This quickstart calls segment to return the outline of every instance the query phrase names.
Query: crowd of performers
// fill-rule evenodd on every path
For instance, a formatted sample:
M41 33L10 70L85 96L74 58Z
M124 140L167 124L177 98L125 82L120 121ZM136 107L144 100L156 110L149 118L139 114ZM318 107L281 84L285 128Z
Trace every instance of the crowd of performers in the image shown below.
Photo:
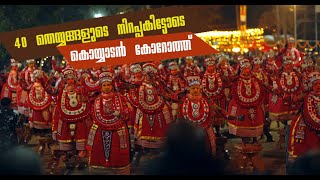
M69 66L61 69L52 63L55 74L49 77L45 72L35 66L35 61L31 59L26 61L27 65L23 70L18 71L19 64L12 59L11 68L6 83L2 89L1 98L8 97L12 99L13 107L28 118L30 127L34 129L36 133L51 134L53 139L59 143L59 149L66 152L76 150L80 159L88 158L88 165L92 168L108 168L117 169L125 174L130 174L130 152L134 151L134 159L139 159L145 150L158 150L163 147L166 139L166 132L170 125L179 121L189 121L205 129L210 152L216 157L216 138L222 136L220 130L222 126L227 125L229 133L241 138L243 144L255 144L264 133L268 142L274 141L269 131L271 120L282 122L290 127L288 150L291 157L297 157L309 150L319 146L320 114L320 74L315 68L315 63L309 55L301 53L295 49L289 39L289 46L279 53L271 51L260 56L248 57L242 55L235 57L237 63L232 67L229 62L229 57L221 53L213 55L206 56L201 66L195 62L193 57L185 57L183 64L172 61L165 64L160 62L152 62L133 64L126 64L115 67L103 67L99 69L86 69L76 70Z

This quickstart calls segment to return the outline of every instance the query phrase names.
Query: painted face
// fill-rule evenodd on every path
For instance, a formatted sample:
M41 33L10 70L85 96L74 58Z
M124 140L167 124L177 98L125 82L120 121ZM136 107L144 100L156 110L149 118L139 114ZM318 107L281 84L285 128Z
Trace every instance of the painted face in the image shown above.
M13 70L17 70L18 68L18 66L12 66L11 69Z
M135 81L136 80L140 80L142 77L142 72L138 72L134 74Z
M228 64L224 61L222 61L221 63L221 67L220 65L221 69L227 69L228 68Z
M193 63L193 59L186 59L186 64L191 65Z
M176 68L172 69L171 68L170 73L173 75L177 75L178 71L178 69Z
M293 64L288 63L290 64L285 64L284 67L284 71L289 72L291 71L292 65Z
M293 48L295 43L294 42L289 42L288 45L288 47L292 48L292 46Z
M102 83L101 86L101 91L105 93L109 93L113 91L113 87L112 82L106 81Z
M313 86L311 87L313 87L313 91L319 93L320 91L320 80L317 80L313 82Z
M208 66L207 67L207 72L209 73L213 73L215 69L216 68L212 65Z
M28 64L29 69L30 68L34 68L35 67L35 63L33 62L32 62Z
M261 64L255 64L255 68L258 69L260 69L262 67Z
M66 79L66 83L69 85L76 83L75 82L74 78L72 76L68 76Z
M246 75L250 74L251 68L247 66L243 68L242 71L243 74Z
M200 85L194 85L190 87L190 94L193 96L199 96L201 94L201 90Z

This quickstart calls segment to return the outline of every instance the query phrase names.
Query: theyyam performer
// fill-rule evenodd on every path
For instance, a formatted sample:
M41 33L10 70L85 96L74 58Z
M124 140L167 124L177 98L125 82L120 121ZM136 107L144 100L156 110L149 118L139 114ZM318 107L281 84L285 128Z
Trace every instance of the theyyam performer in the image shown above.
M53 138L59 142L59 149L63 151L70 151L77 150L80 158L80 166L86 165L83 159L86 155L86 146L88 134L88 129L87 125L90 114L90 104L88 100L88 96L85 89L77 86L76 82L77 80L75 71L72 68L68 67L62 71L63 79L62 84L54 87L52 85L51 87L50 78L46 90L51 95L56 96L56 107L53 116L53 125L52 130ZM76 143L74 148L73 143Z
M179 108L179 112L177 116L178 120L184 120L189 121L198 126L204 129L207 135L207 141L209 149L212 154L212 156L216 156L216 137L212 125L213 119L211 116L214 114L218 114L224 116L226 119L228 116L227 112L220 108L219 106L212 102L209 102L207 97L202 95L201 88L201 80L199 76L187 76L187 80L189 92L180 102Z
M264 117L264 113L262 107L263 100L264 96L264 91L259 81L255 78L251 72L252 67L248 59L240 59L240 74L237 80L233 83L232 88L232 98L228 108L228 112L232 115L237 117L237 120L228 120L229 129L229 133L237 136L241 137L244 144L253 143L257 143L257 137L261 136L263 132Z
M27 118L29 115L29 109L26 100L28 95L28 91L29 91L33 83L32 84L33 75L33 71L37 69L35 66L35 60L33 59L28 59L30 60L26 60L27 66L20 72L19 77L19 84L17 87L17 101L18 111L19 113L25 115Z
M51 105L52 99L50 95L45 91L45 82L47 82L47 78L45 73L42 70L38 69L33 72L32 80L33 82L30 89L28 93L27 100L28 107L30 107L29 116L29 121L32 127L40 130L51 129L52 125L51 114Z
M11 68L8 76L6 82L2 88L1 93L1 99L5 97L6 97L10 98L12 103L11 107L14 109L17 109L17 95L18 77L18 73L19 75L18 69L20 65L21 67L21 63L16 62L14 59L11 59Z
M99 83L101 88L101 92L93 101L91 113L93 121L93 124L90 130L87 146L89 154L89 166L92 168L106 168L115 171L112 173L121 174L130 174L130 138L127 123L130 114L131 106L126 98L115 90L114 77L113 72L102 72L99 76Z
M291 123L290 128L289 140L288 144L289 158L294 159L301 156L307 152L313 150L318 150L320 147L320 87L320 72L311 72L310 77L308 85L311 90L306 94L304 98L300 99L303 101L303 105L296 117Z
M143 72L144 76L142 84L139 87L138 94L135 95L136 99L135 101L138 102L134 122L136 138L136 145L141 147L145 149L152 149L159 150L164 145L166 138L166 132L168 128L172 122L172 118L171 109L166 103L163 97L163 93L164 91L161 87L160 83L151 78L151 76L158 76L157 67L152 63L145 63L143 66Z

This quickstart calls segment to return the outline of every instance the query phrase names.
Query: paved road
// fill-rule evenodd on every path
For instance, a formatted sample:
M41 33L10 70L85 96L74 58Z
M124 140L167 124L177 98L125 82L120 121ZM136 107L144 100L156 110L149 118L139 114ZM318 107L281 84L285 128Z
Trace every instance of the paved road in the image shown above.
M276 143L278 140L278 136L277 132L278 128L276 123L272 123L271 132L274 136L275 142L270 143L266 143L264 139L259 141L262 143L263 149L260 154L264 165L268 174L277 175L285 175L286 172L285 167L285 163L284 154L279 151L276 147ZM232 159L228 161L226 169L227 174L242 174L239 168L235 163L236 152L234 146L236 144L241 142L240 138L229 138L225 148L230 151L229 152ZM67 175L100 174L109 174L109 172L97 171L92 171L90 173L88 168L80 170L76 168L72 170L66 170L64 164L61 160L56 170L56 174L63 175ZM131 175L143 175L143 171L145 167L147 162L155 157L149 154L145 154L147 155L142 156L139 166L133 165L131 167ZM50 166L49 162L52 157L47 148L42 158L43 160L44 167L46 174L50 174Z

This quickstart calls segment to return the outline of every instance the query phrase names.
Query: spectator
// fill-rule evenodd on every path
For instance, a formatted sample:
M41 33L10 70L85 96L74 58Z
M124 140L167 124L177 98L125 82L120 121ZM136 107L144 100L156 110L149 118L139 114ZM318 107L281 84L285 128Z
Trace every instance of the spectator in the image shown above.
M0 152L18 144L18 139L16 131L16 128L20 127L23 123L21 118L19 118L19 115L14 112L10 107L11 103L11 99L10 99L6 97L1 99L0 114Z
M290 175L320 175L320 150L312 150L301 156L296 159L288 168L287 174Z
M178 123L173 125L168 132L167 137L167 142L166 151L158 158L151 161L146 167L145 174L148 175L221 175L224 169L224 165L219 161L213 158L206 143L206 134L202 128L197 127L190 123L185 121L179 121Z
M41 159L39 155L31 149L25 147L19 146L15 146L6 151L2 152L0 156L0 175L43 175L43 172Z

